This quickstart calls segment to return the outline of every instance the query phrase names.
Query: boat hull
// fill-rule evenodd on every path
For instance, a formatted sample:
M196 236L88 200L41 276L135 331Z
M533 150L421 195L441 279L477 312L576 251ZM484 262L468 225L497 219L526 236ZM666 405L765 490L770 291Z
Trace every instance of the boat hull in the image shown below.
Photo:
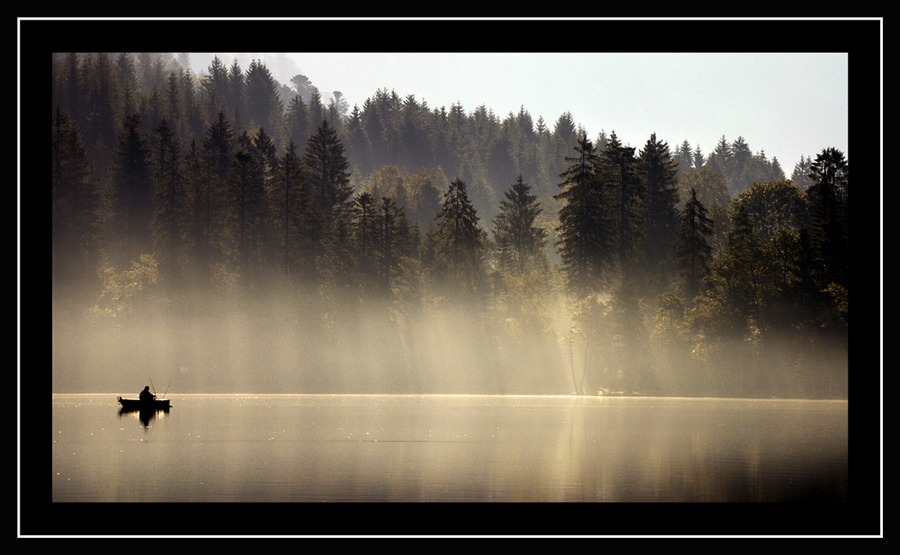
M122 410L131 411L168 411L170 407L170 399L154 399L149 401L145 401L138 398L128 398L118 397L118 401L122 408Z

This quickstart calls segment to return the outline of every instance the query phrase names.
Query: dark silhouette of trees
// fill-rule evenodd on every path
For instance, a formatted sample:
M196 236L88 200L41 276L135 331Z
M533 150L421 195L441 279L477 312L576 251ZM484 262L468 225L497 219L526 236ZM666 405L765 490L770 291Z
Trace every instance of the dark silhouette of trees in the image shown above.
M554 197L562 203L559 213L558 246L563 271L566 276L570 290L581 296L604 289L610 280L609 273L614 266L616 253L614 237L615 221L610 214L611 196L604 184L598 177L600 161L590 140L583 134L575 148L577 156L565 159L572 165L559 176L564 180L558 186L563 190Z
M419 374L436 321L473 349L464 369L496 389L540 388L553 381L539 371L560 364L559 355L569 355L575 391L689 392L762 394L770 384L794 384L794 391L827 391L812 386L817 348L846 340L849 258L847 161L839 150L826 148L814 159L802 158L786 181L778 160L752 149L742 137L730 142L723 136L707 156L685 139L674 151L653 133L638 152L601 130L592 143L569 111L549 121L522 108L501 118L489 107L432 106L410 94L383 89L351 109L339 91L323 96L305 75L280 85L259 59L246 68L215 56L204 74L194 75L185 65L186 55L57 53L52 57L52 222L54 287L77 284L90 290L95 321L137 324L161 310L193 318L207 309L251 311L293 345L294 333L310 345L321 342L332 350L314 363L339 367L343 348L365 349L363 315L385 346L397 351L390 380L410 380L418 391L445 383ZM283 319L276 321L254 302L270 294L285 303ZM359 376L346 372L297 380L305 384L349 383ZM781 363L764 351L780 342L803 353ZM742 377L735 386L714 377L723 364ZM555 315L568 310L571 327L562 331ZM464 330L449 321L475 315ZM493 223L491 241L481 220Z
M148 251L152 243L150 225L153 217L154 193L149 164L150 153L140 116L136 114L126 118L123 124L115 153L113 200L114 212L110 240L114 247L111 253L114 257L113 265L137 259L140 254Z
M536 196L532 194L530 186L519 175L514 183L504 194L504 199L500 201L500 209L494 221L494 234L501 271L522 274L531 269L543 268L546 262L543 256L543 249L547 236L546 230L537 226L536 221L542 210Z
M182 156L180 143L168 124L168 120L163 119L154 131L152 139L152 171L154 186L154 198L153 239L161 274L168 279L178 283L183 263L182 258L186 253L182 251L190 215L186 184L182 167Z
M658 290L664 289L671 272L669 264L674 246L678 215L677 208L679 199L677 185L678 162L672 159L668 146L665 142L657 140L656 135L652 134L638 157L640 179L643 184L645 213L643 217L644 259L647 278L654 283Z
M678 224L675 247L675 266L681 279L681 286L686 299L691 300L701 291L701 285L703 278L707 275L712 258L712 249L708 242L713 230L713 221L707 217L707 211L703 203L699 200L695 190L691 189L689 198L681 212Z
M314 135L310 137L304 156L308 181L318 203L319 210L333 220L343 210L347 208L353 193L350 183L349 163L344 155L344 147L342 142L327 120L323 120Z
M77 128L70 118L61 110L57 108L53 121L51 171L52 228L53 284L63 283L67 280L90 282L98 263L100 203L100 196L93 176L89 157Z
M266 130L267 134L271 137L276 149L281 150L284 143L283 138L284 108L278 93L279 86L267 67L257 60L253 60L250 64L246 73L245 85L247 126L253 128L261 128Z
M476 211L468 197L466 184L459 179L454 179L443 198L441 209L437 216L436 247L433 274L441 285L449 294L474 299L482 292L483 282L482 258L484 245L483 233L479 226L479 220Z
M807 192L810 198L811 212L811 236L824 268L821 282L824 286L831 282L846 286L848 270L848 213L848 164L842 152L834 148L827 148L822 151L810 165L809 176L813 181Z

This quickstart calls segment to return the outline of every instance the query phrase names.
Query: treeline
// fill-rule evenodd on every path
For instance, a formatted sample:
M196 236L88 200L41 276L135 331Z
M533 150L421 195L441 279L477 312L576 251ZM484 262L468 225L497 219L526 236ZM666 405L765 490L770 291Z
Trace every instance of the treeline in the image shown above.
M64 316L77 324L89 298L85 330L110 330L132 354L155 323L168 326L164 355L147 343L144 354L161 364L203 369L198 387L217 385L323 391L596 393L617 391L660 394L845 396L846 388L847 272L847 162L833 148L798 163L790 180L762 153L752 154L743 139L720 143L707 157L684 141L675 151L652 135L639 152L602 132L594 142L564 113L551 131L523 109L501 121L483 106L468 114L458 104L445 111L385 90L350 111L339 92L326 104L305 76L294 77L291 88L276 82L262 62L226 67L217 57L200 77L168 54L67 54L53 59L53 293ZM196 348L225 340L230 350Z

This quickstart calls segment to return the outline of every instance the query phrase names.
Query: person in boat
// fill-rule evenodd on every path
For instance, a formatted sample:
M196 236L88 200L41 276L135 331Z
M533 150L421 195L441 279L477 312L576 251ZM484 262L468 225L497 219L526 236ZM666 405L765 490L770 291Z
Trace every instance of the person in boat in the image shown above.
M140 392L139 397L140 401L144 402L148 402L154 400L157 396L150 392L150 386L145 386L145 388Z

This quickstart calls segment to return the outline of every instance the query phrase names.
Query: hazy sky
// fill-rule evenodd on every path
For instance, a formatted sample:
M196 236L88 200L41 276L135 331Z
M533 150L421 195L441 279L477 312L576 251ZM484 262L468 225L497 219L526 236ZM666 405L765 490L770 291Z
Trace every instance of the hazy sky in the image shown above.
M384 88L425 100L431 108L461 103L467 114L483 103L501 119L523 106L535 120L541 115L550 128L566 110L595 138L600 131L615 132L621 141L640 150L652 133L675 149L684 139L708 155L723 135L729 143L742 136L754 153L763 150L770 160L776 156L788 177L801 156L815 157L823 148L836 147L848 157L848 56L844 53L470 53L362 53L241 54L238 59L245 70L251 59L262 59L279 82L288 83L292 75L304 73L329 101L331 91L341 91L352 107ZM195 53L190 56L195 70L204 74L212 55ZM229 65L234 54L219 54Z

